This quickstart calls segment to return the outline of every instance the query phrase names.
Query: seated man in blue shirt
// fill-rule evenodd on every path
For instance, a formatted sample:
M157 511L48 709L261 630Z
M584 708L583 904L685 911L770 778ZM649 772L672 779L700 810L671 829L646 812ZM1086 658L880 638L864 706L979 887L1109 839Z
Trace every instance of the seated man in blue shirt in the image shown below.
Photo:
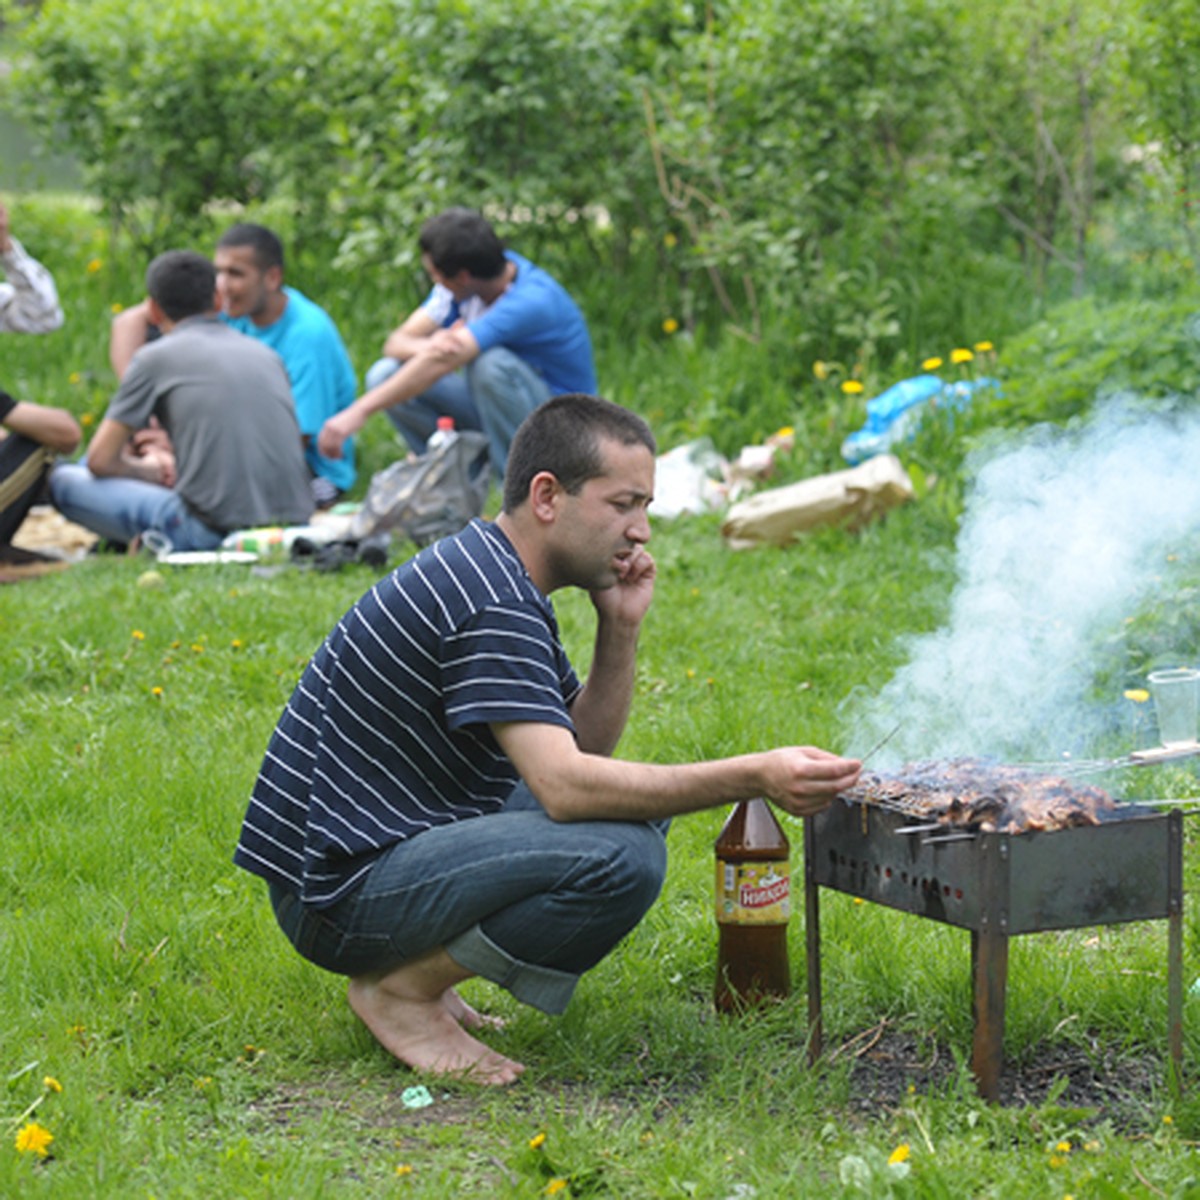
M334 459L319 454L315 440L326 420L352 403L357 392L357 377L339 332L328 313L297 290L283 284L284 256L281 240L268 228L245 222L229 228L218 241L215 257L222 320L274 349L285 362L312 481L313 501L318 508L328 508L354 484L356 476L353 445ZM156 333L149 324L144 303L122 312L113 323L109 359L121 379L135 350Z
M453 417L457 429L483 430L488 438L491 467L496 478L503 478L510 444L518 426L531 411L555 394L595 392L596 383L591 341L584 317L570 295L554 278L514 251L507 250L484 216L467 208L452 208L425 222L419 237L422 262L434 285L427 299L386 339L384 357L367 372L367 392L348 408L327 421L318 442L322 454L337 458L346 439L358 432L373 413L384 410L417 454L422 454L440 415Z

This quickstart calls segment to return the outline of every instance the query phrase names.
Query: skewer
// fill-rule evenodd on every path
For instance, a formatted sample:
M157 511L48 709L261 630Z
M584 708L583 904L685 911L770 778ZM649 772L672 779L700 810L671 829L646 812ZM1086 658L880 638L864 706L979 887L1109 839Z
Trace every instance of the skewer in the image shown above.
M896 834L909 835L926 833L945 828L945 825L941 822L931 822L933 823L912 825L899 827L893 831Z
M977 834L969 832L959 832L936 838L926 838L922 840L921 845L935 845L966 840L975 840Z
M902 727L902 723L898 723L895 727L881 739L865 754L859 760L861 764L865 765L867 761L886 745L899 731Z

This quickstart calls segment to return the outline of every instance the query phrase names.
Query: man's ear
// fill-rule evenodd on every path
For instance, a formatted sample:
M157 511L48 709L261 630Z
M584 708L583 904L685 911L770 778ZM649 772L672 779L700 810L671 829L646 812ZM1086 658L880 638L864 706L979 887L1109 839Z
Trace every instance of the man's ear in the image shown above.
M149 322L161 330L169 323L169 319L157 301L152 297L147 297L147 306L146 311Z
M268 290L273 292L278 291L282 288L283 282L283 268L277 264L273 266L268 267L264 273L264 282Z
M552 472L543 471L536 474L531 481L529 493L530 509L536 519L544 523L552 523L556 518L559 505L559 498L564 494L560 483Z

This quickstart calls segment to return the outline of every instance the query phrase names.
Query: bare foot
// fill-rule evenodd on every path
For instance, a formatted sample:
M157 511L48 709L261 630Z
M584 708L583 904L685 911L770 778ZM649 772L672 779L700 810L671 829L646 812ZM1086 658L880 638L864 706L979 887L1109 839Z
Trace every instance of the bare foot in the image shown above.
M442 997L443 1006L458 1023L468 1029L488 1028L498 1030L503 1029L506 1023L504 1019L496 1016L481 1013L463 999L455 988L448 988Z
M457 1075L484 1084L505 1085L514 1082L524 1070L523 1065L492 1050L468 1034L448 1008L444 993L429 999L409 991L401 972L395 972L381 980L351 979L347 998L352 1008L379 1042L397 1059L416 1070L438 1075Z

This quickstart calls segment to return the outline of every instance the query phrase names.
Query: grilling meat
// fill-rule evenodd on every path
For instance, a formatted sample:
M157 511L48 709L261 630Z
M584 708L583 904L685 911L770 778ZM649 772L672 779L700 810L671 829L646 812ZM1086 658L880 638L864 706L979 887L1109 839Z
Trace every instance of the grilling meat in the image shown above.
M1101 788L1075 784L1063 777L1049 776L1024 768L995 764L979 758L908 763L895 774L864 772L857 786L841 794L844 800L900 810L919 822L938 823L957 830L1011 833L1095 825L1111 816L1115 807L1113 799Z

